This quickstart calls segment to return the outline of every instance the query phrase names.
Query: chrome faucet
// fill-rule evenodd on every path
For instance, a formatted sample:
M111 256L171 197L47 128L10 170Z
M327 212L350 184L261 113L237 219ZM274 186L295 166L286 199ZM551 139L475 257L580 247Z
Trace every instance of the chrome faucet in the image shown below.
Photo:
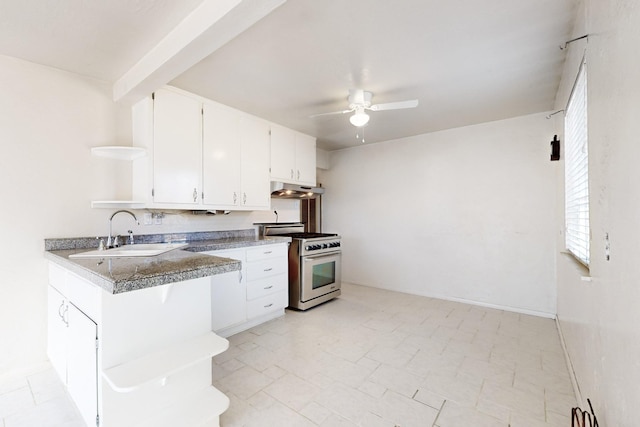
M132 216L138 226L139 222L136 216L131 212L127 210L118 210L112 214L109 220L109 230L108 239L106 244L107 248L111 248L115 246L119 246L118 237L114 239L112 245L112 221L115 216L120 213L126 213ZM129 243L132 244L134 243L133 232L129 229Z

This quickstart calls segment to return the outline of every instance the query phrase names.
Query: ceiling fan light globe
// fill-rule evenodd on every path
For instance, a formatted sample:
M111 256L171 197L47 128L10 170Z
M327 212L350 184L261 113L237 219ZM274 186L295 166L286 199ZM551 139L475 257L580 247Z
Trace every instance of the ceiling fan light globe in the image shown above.
M359 111L361 112L357 112L351 116L349 120L350 120L351 124L357 127L361 127L367 124L370 118L370 116L363 111Z

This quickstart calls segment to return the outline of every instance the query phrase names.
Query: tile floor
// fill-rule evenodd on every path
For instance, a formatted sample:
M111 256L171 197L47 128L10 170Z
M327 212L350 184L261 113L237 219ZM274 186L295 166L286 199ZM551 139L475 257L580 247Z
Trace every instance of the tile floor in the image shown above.
M571 427L570 410L576 403L554 320L498 310L345 284L342 297L305 312L287 311L286 316L231 337L229 350L214 358L214 384L231 398L231 407L221 418L221 426L264 426L463 427Z
M231 398L231 407L221 418L222 427L242 426L277 427L293 426L434 427L570 427L570 408L576 404L554 321L536 317L346 284L340 298L305 312L287 311L286 316L231 337L229 350L214 359L214 384ZM30 376L0 383L0 427L82 427L74 407L51 368Z

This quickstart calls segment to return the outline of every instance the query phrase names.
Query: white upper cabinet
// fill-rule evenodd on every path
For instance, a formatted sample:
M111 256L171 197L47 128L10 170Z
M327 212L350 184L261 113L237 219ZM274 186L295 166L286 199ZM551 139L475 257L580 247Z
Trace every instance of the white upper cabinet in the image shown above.
M312 137L275 124L271 128L271 180L297 184L316 186L316 140Z
M269 209L270 205L270 185L269 172L270 144L269 133L270 127L268 122L247 116L241 119L240 126L241 154L241 189L242 193L241 198L241 207L245 209Z
M159 90L155 92L154 104L153 133L154 137L153 146L153 199L155 203L199 204L202 190L201 183L202 124L201 101L169 90Z
M300 133L296 133L296 158L297 174L296 176L298 183L314 186L316 185L316 138Z
M216 205L223 209L232 209L239 206L241 181L241 147L239 142L240 136L240 115L235 111L213 103L204 103L203 108L203 200L205 205Z
M174 88L164 88L155 92L154 97L144 100L133 106L133 124L134 146L146 149L149 156L133 160L133 196L150 208L180 209L265 210L270 209L270 187L269 170L270 146L268 122L223 105Z

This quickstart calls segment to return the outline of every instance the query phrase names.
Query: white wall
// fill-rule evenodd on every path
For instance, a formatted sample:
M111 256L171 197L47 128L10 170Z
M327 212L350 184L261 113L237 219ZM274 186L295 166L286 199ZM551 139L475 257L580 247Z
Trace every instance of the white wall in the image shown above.
M112 103L110 85L5 56L0 57L0 197L2 205L0 211L0 377L26 372L46 361L46 304L47 266L43 254L44 238L105 235L112 209L90 209L90 200L119 197L130 198L131 178L130 166L117 161L90 157L90 147L102 145L131 145L130 108ZM163 226L133 226L136 235L162 232L240 229L251 228L253 222L276 220L272 212L246 212L220 216L194 216L184 213L173 213L165 217ZM299 220L296 201L276 201L274 207L280 214L280 221ZM126 216L118 216L114 221L114 232L123 233L133 225Z
M324 199L324 230L338 232L343 236L343 281L410 293L471 302L513 310L555 316L555 178L557 162L549 162L549 142L553 136L553 123L542 114L533 115L332 152L330 169L321 173L320 180L327 189Z
M558 317L576 375L582 399L590 398L595 407L600 425L625 427L638 425L638 403L640 399L640 220L640 168L637 163L640 158L640 57L637 50L640 45L640 7L636 0L585 0L584 7L574 30L574 37L590 34L588 42L577 42L571 46L556 107L563 109L578 71L579 61L586 49L588 77L588 108L591 244L591 263L589 271L578 266L569 255L558 254ZM611 259L606 262L604 254L604 233L610 235ZM558 193L562 194L564 181L560 173L557 185ZM560 211L558 229L562 230L562 211ZM581 277L590 277L591 281L583 281ZM558 130L563 125L559 119ZM559 248L564 243L559 239Z

